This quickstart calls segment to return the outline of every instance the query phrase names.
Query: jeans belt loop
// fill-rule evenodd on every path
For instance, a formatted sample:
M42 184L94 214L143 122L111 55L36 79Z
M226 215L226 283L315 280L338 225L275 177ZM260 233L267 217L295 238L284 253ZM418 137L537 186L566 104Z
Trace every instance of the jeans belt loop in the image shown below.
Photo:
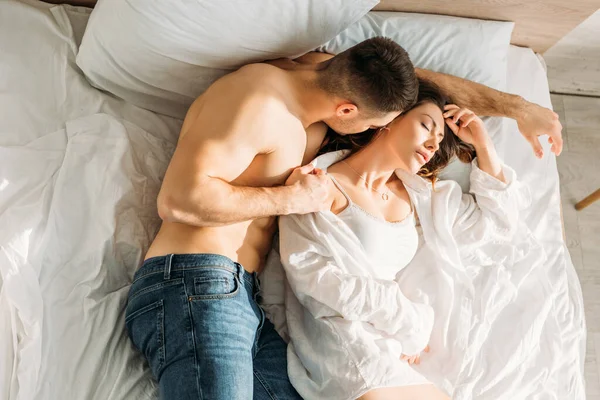
M168 254L165 260L164 277L165 280L169 280L170 278L172 263L172 261L174 254Z
M239 281L243 283L244 281L244 269L241 264L236 262L237 274Z

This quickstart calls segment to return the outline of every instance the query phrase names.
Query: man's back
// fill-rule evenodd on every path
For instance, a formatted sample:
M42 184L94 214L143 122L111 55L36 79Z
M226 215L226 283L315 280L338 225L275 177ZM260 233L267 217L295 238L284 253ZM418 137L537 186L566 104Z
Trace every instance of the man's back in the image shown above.
M325 126L320 124L308 130L310 146L307 150L307 134L301 122L290 110L296 106L290 79L287 72L266 64L254 64L245 67L217 81L200 97L196 100L188 112L182 128L177 149L167 171L159 199L159 210L169 208L169 199L179 195L175 192L200 190L203 180L193 175L199 170L207 176L228 182L232 185L258 188L282 185L293 169L314 155L325 133ZM275 226L275 217L268 217L218 226L196 226L193 220L188 224L161 215L164 221L158 234L145 258L173 254L206 253L222 254L243 265L246 270L250 272L259 270L269 249ZM217 198L212 198L208 201L222 201ZM187 201L195 201L193 194Z

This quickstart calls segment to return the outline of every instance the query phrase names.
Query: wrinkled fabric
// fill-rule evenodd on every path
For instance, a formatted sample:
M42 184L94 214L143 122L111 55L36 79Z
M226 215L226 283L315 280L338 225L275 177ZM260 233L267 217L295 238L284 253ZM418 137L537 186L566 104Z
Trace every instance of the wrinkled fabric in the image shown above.
M156 399L158 391L147 364L136 354L124 332L124 307L128 287L158 226L155 197L183 122L148 112L91 87L74 61L90 10L27 0L4 0L0 2L0 41L2 78L0 82L0 226L0 399L83 400ZM501 157L531 189L533 204L521 218L544 246L549 259L516 285L514 298L496 315L488 314L487 307L494 304L493 292L478 301L479 309L472 330L483 326L468 340L469 355L443 353L434 348L415 369L434 382L448 382L449 391L456 387L454 398L550 400L584 400L585 326L581 288L562 236L557 168L547 140L540 141L546 156L538 161L512 119L492 118L485 123ZM508 90L544 107L551 107L548 84L542 65L530 49L509 47ZM433 274L422 251L419 269L406 268L398 278L404 294L411 299L427 295L437 310L454 291L451 275ZM444 173L468 188L469 166L455 162ZM447 369L443 360L465 359L458 379L444 379ZM496 287L494 273L505 279L501 269L481 269L478 279L492 290ZM442 341L444 324L436 317L432 340ZM283 283L274 294L283 296Z
M530 204L529 190L517 181L515 172L509 167L502 166L508 183L503 183L480 170L475 159L470 178L471 194L463 194L458 184L451 181L438 182L433 189L430 183L421 178L399 170L397 174L403 180L421 222L422 238L418 254L406 269L425 271L430 275L414 286L425 290L407 295L401 284L401 272L396 280L377 279L377 266L369 260L356 236L335 214L328 212L280 217L280 257L286 277L285 316L279 315L285 308L264 305L280 333L289 338L288 367L291 381L304 398L355 398L374 388L427 383L429 377L417 373L400 360L401 354L416 355L442 332L445 344L432 346L432 354L444 355L448 358L442 371L448 371L448 363L460 368L461 360L453 356L465 351L477 306L478 270L482 268L499 270L495 276L500 280L513 278L505 267L532 262L513 277L517 279L539 261L543 261L543 251L529 231L519 220L519 211ZM506 282L499 291L488 287L495 300L487 309L486 318L493 317L514 294L515 283ZM344 151L320 156L314 163L323 170L344 156ZM452 290L442 302L436 301L436 287L445 281L452 284ZM281 273L281 267L272 256L268 268L264 273L266 282L275 281L267 275ZM262 284L267 297L271 299L272 285ZM434 321L443 328L441 332L434 327Z

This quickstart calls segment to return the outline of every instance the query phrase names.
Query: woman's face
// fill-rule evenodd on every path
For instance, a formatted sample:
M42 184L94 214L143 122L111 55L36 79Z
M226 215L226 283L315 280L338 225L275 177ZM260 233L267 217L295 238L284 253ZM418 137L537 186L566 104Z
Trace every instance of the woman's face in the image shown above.
M439 148L439 144L444 137L445 123L442 112L438 106L432 103L425 103L401 115L393 121L392 121L387 132L384 132L385 138L389 147L396 155L400 164L400 168L413 173L417 173L421 168L425 164L430 160Z

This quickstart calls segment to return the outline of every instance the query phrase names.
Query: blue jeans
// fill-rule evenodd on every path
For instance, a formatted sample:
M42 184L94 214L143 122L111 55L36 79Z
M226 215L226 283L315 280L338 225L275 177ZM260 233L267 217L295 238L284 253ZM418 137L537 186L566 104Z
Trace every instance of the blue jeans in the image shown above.
M250 274L239 264L223 256L212 254L189 254L185 255L170 255L148 259L136 273L129 294L126 312L126 328L133 343L145 356L159 385L159 398L165 400L176 400L301 399L291 384L287 375L287 346L264 315L258 304L259 286L256 274Z

